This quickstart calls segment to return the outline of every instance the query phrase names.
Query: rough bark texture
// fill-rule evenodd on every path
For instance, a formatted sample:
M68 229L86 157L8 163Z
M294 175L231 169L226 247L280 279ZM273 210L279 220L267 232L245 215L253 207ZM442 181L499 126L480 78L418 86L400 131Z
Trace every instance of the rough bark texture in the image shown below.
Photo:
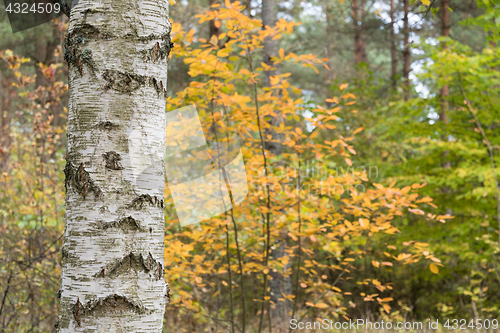
M411 64L410 61L410 51L409 36L410 32L408 14L409 16L409 0L403 0L404 14L404 23L403 32L404 36L403 49L403 75L405 87L404 97L406 101L409 99L410 87L410 83L409 76Z
M65 42L65 55L69 68L68 148L66 169L66 226L62 256L59 320L56 324L57 332L161 332L165 305L168 300L168 290L163 275L164 249L164 220L163 197L164 189L165 103L167 76L167 58L170 47L170 24L167 16L168 4L166 0L135 0L131 1L109 0L80 0L71 12L70 25ZM137 178L137 157L131 154L129 136L132 132L141 133L152 164Z

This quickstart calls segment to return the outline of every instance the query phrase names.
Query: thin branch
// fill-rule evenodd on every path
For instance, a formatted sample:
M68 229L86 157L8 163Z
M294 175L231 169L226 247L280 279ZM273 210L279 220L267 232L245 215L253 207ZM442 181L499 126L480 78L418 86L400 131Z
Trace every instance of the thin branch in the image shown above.
M497 194L496 192L497 206L497 218L499 234L499 243L498 245L500 249L500 184L497 177L496 172L496 167L494 159L494 155L493 146L486 135L475 111L472 106L470 101L467 97L466 93L462 85L459 77L459 84L462 95L464 99L464 103L471 114L477 127L482 135L484 144L487 146L489 156L492 170L496 186Z
M261 149L264 162L264 169L266 178L267 200L267 209L265 222L266 226L267 234L266 233L265 256L264 260L266 268L268 265L269 254L270 244L270 189L269 184L267 180L268 173L267 162L267 158L265 152L265 147L260 120L258 97L256 82L253 80L253 90L255 102L257 118L257 123L261 145ZM266 302L265 298L267 294L267 289L268 275L264 273L264 283L263 298L263 302L261 310L259 326L259 333L261 333L262 329L263 318ZM245 38L245 42L247 47L246 52L247 58L250 68L250 72L253 72L253 66L247 39Z
M302 220L301 220L300 197L300 172L298 172L297 181L297 186L298 208L298 223L299 221L298 230L298 263L296 277L296 289L294 302L291 319L294 319L297 307L298 302L299 282L301 262L302 256L301 237L300 233L301 233ZM301 166L300 153L298 155L298 161L299 171ZM292 329L290 325L289 332L290 333Z

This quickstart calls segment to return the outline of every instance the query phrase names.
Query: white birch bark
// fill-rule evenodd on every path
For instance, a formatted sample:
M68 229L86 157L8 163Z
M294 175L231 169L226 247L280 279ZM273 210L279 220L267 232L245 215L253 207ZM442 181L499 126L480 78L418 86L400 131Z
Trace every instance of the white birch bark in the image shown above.
M168 20L168 2L164 0L80 0L71 11L69 31L65 43L65 56L69 66L68 150L66 169L66 225L62 255L62 269L59 316L56 326L58 332L161 332L168 291L163 275L164 251L164 211L163 207L165 134L165 103L167 76L167 60L170 49L170 24ZM137 158L147 158L149 162L138 161Z

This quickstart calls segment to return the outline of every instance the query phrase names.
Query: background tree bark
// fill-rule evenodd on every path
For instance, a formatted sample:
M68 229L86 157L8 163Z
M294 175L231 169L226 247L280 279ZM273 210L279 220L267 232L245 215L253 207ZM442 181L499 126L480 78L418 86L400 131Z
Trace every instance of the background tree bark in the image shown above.
M397 58L396 49L395 26L395 0L391 0L390 7L391 30L390 33L391 55L391 76L392 86L394 90L396 88L397 80Z
M409 98L410 94L410 81L409 76L411 65L411 61L410 57L411 57L410 49L409 36L410 32L409 23L409 0L403 0L404 14L403 41L404 39L403 50L403 71L404 85L405 83L404 90L404 98L406 102Z
M288 311L291 307L291 302L287 301L284 302L279 300L285 294L287 295L292 293L292 283L290 277L285 277L281 272L270 269L270 293L271 301L276 305L270 307L271 315L275 327L278 329L283 326L288 316ZM271 136L271 140L265 140L266 149L273 155L277 157L281 156L284 151L283 142L284 138L282 134L277 132L275 128L279 127L284 121L281 113L276 112L276 115L269 118L268 121L272 127L265 130L266 137ZM275 0L262 0L262 17L263 29L267 26L274 27L277 21L277 4ZM273 260L279 260L286 257L289 262L289 255L284 250L287 245L287 237L284 229L272 247L270 255ZM279 48L278 40L274 40L267 37L264 41L264 62L271 67L276 66L271 60L271 56L277 56ZM279 73L278 69L264 71L265 77L265 87L271 87L271 77Z
M80 0L71 12L69 30L65 42L65 55L69 68L68 151L66 169L66 227L62 252L62 269L58 332L161 332L168 291L163 274L164 250L164 211L163 207L165 136L165 106L167 75L167 59L170 48L170 25L167 15L168 1L138 0L127 2L116 0Z
M442 0L441 17L441 37L450 37L450 12L449 8L450 0ZM446 84L441 88L440 92L441 106L440 119L444 124L448 123L447 115L449 107L448 97L449 95L449 88ZM443 49L447 49L446 43L443 44Z
M354 34L354 47L355 61L355 65L357 65L363 61L362 49L361 28L359 24L359 4L358 0L352 0L351 5L352 15Z

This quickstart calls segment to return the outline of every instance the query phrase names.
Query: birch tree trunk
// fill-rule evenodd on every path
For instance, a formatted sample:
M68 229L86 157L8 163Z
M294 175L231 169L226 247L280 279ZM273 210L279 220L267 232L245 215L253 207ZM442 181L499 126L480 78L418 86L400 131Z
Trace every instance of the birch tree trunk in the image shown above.
M65 42L65 57L69 67L68 147L66 169L66 221L62 259L59 318L56 324L57 332L161 332L165 306L168 299L168 288L164 280L164 220L163 197L164 193L165 105L167 74L167 60L171 45L168 15L168 2L164 0L80 0L71 11L69 30Z

